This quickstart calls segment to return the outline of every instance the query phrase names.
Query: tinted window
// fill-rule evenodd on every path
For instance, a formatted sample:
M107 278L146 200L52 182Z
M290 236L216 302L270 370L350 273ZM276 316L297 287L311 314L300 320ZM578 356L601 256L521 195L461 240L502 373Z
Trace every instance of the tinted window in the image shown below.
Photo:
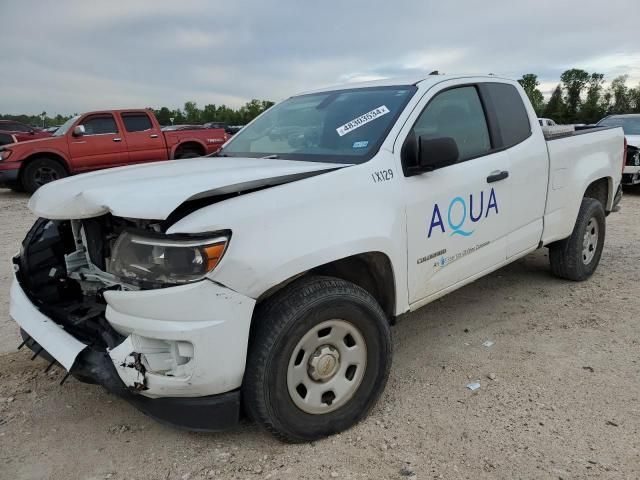
M531 135L531 128L528 115L520 94L514 86L509 84L493 83L485 83L483 88L493 105L497 121L501 139L496 139L496 148L504 147L507 148L520 143Z
M126 113L121 115L127 132L138 132L147 130L151 130L153 127L150 119L148 115L143 113Z
M597 125L599 126L618 127L622 127L625 134L628 135L640 135L640 116L627 116L629 117L611 116L613 117L608 117L600 121Z
M117 133L118 131L116 124L112 115L102 115L100 116L92 116L87 118L83 120L82 124L85 128L85 135L93 135L104 134Z
M12 135L7 133L0 133L0 145L4 145L14 143L14 139Z
M0 130L12 131L21 132L30 132L31 128L26 126L19 123L9 122L5 123L1 123L0 126Z
M490 152L491 146L489 133L482 105L475 87L469 86L447 90L439 94L431 100L416 122L413 128L416 137L431 138L451 137L456 142L459 152L458 162Z

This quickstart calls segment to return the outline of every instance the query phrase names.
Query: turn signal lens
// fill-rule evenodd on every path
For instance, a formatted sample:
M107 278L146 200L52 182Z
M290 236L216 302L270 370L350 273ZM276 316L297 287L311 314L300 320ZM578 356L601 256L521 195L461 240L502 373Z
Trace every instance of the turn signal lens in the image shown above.
M219 262L224 252L226 246L226 242L203 247L203 250L206 255L207 271L213 270Z

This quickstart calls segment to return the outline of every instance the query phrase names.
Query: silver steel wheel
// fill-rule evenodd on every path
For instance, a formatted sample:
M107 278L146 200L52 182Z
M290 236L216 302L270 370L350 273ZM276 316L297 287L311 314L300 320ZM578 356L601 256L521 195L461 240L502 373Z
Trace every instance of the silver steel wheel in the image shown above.
M363 335L354 325L344 320L333 319L318 324L305 334L293 350L288 366L287 377L288 392L294 404L304 412L312 414L325 414L338 409L352 398L358 389L365 373L367 356L367 349Z
M595 254L598 245L599 229L598 224L595 218L591 217L589 220L584 236L583 241L582 260L585 265L588 265L592 260Z

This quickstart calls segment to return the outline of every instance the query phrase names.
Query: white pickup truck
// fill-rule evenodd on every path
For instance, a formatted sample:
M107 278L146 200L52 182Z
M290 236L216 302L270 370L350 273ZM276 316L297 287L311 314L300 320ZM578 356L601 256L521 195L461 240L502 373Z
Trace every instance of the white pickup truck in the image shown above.
M357 422L369 411L386 384L392 353L390 326L394 320L541 247L549 247L552 273L568 280L586 280L597 268L605 238L605 216L614 209L624 158L624 140L621 128L602 128L564 134L547 141L519 83L495 76L433 76L347 85L293 96L268 110L226 143L217 156L111 169L60 180L38 189L28 205L39 217L14 258L15 276L11 291L10 315L20 326L26 346L53 362L58 362L79 380L101 384L161 421L194 430L218 430L235 424L242 410L282 440L307 441L338 432Z

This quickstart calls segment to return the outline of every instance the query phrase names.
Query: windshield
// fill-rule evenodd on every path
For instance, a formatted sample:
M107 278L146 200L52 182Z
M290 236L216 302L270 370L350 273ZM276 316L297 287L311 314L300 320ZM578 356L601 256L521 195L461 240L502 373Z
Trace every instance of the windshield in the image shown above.
M53 133L53 136L57 137L65 135L71 127L79 117L80 116L74 116L68 120Z
M602 120L597 124L598 126L621 127L623 128L625 135L640 135L640 116L635 117L617 117L609 117Z
M264 157L336 163L362 163L371 158L377 151L400 113L417 89L413 86L395 86L352 89L303 95L290 98L268 110L234 136L219 154L231 156Z

